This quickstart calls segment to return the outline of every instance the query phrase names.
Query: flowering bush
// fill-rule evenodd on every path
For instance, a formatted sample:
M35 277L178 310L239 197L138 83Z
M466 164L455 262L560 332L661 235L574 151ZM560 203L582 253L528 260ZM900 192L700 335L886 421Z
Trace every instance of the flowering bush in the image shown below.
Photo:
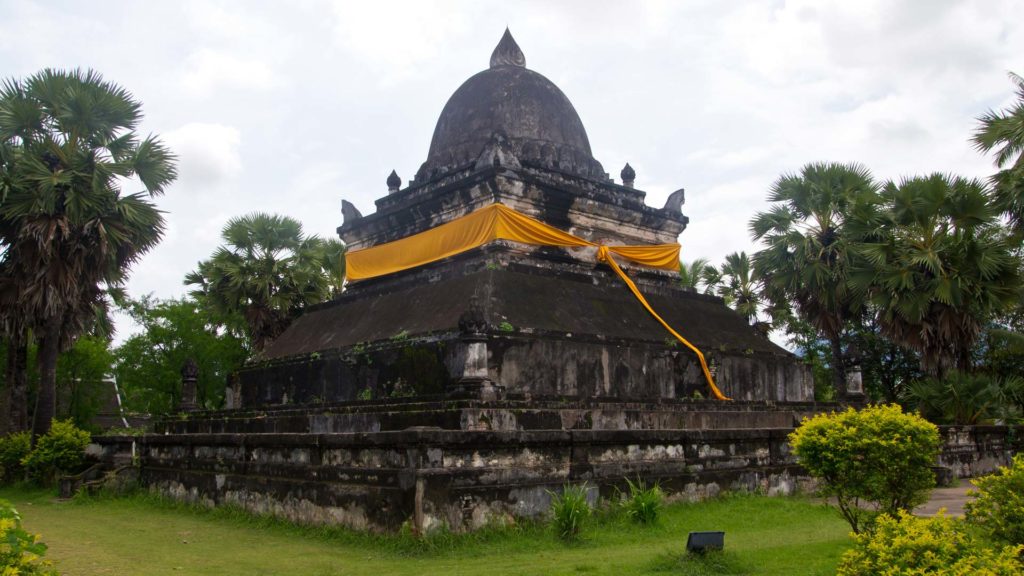
M972 536L961 521L941 514L933 518L917 518L902 510L897 517L882 515L878 517L873 532L856 535L854 548L844 554L837 569L837 576L916 576L920 575L951 576L1019 576L1024 569L1018 555L1024 552L1024 546L1012 546L997 550L986 547Z
M806 420L788 437L800 464L811 474L822 481L823 496L835 498L840 511L856 533L870 529L874 519L880 513L894 514L901 510L909 510L926 501L935 481L931 467L939 456L940 436L936 427L919 416L903 413L899 405L878 405L857 411L852 408L840 413L821 414Z
M997 473L974 479L973 482L978 489L967 493L976 497L965 506L967 520L979 526L995 539L1011 544L1024 544L1024 454L1017 454L1009 467L1001 467Z
M28 534L22 527L20 516L8 501L0 500L0 576L58 576L57 572L50 567L50 563L42 559L47 549L46 545L40 542L37 535Z

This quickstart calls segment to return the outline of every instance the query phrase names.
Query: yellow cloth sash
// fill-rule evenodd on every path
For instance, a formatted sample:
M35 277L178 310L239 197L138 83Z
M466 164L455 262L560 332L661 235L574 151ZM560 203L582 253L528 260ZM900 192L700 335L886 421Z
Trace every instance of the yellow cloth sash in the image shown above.
M680 245L676 244L645 246L608 246L596 244L570 234L496 203L426 231L391 242L351 252L346 255L347 277L351 282L394 273L446 258L499 239L534 245L572 247L598 247L598 261L606 262L625 283L644 308L676 338L697 355L713 396L721 400L728 400L715 385L702 353L666 323L653 309L633 282L610 256L614 254L644 266L678 271Z

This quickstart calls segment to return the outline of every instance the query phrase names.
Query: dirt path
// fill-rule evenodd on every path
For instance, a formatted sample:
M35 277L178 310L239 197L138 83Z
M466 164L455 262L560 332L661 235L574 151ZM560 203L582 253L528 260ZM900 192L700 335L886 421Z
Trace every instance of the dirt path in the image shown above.
M928 502L916 508L913 514L925 517L934 516L940 508L945 508L948 515L962 517L964 513L964 504L971 498L967 495L967 491L975 488L969 479L961 479L959 485L955 487L934 489Z

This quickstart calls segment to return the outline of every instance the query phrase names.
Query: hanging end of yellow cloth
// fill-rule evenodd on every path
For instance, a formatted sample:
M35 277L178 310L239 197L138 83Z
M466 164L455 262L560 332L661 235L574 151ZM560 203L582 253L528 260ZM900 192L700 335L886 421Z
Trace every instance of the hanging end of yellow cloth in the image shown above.
M637 299L651 315L681 343L696 354L699 360L711 394L715 399L728 401L732 399L725 396L716 385L701 351L679 334L662 318L657 314L635 284L618 265L611 256L608 246L600 245L597 252L598 261L607 263L626 284Z

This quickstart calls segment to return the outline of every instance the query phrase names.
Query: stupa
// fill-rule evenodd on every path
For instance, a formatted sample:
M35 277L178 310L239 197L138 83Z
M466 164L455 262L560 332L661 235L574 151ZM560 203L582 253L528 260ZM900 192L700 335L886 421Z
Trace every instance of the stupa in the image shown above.
M304 314L264 352L272 367L255 366L242 372L234 391L233 406L353 400L364 396L482 394L484 399L549 397L638 401L712 396L696 355L678 342L641 304L606 264L598 263L597 248L538 246L500 239L449 257L349 284L345 294ZM681 213L684 191L673 192L662 209L646 206L633 169L627 164L617 185L593 156L585 128L570 101L549 79L525 67L525 56L507 29L491 56L489 68L471 77L456 90L441 112L425 162L405 189L394 171L388 179L388 194L377 200L375 213L364 216L343 200L344 223L337 230L350 252L350 278L359 251L405 239L416 246L417 236L497 203L595 245L673 245L689 220ZM769 341L717 298L689 292L678 285L677 265L670 271L635 265L617 258L661 317L705 354L726 397L749 400L809 400L811 389L803 367L787 352Z
M546 512L551 492L568 483L586 483L594 497L612 494L628 476L660 481L664 489L696 497L734 486L787 493L799 472L786 447L786 434L801 415L815 411L811 380L801 361L766 338L718 298L682 289L676 270L646 265L635 255L650 246L672 247L687 224L682 189L670 195L663 208L647 207L634 170L627 163L616 184L593 155L585 128L570 101L550 80L526 67L524 55L507 29L485 69L461 84L441 111L426 160L406 187L393 171L373 214L362 215L351 203L342 201L344 220L337 232L349 247L350 285L337 299L311 308L265 350L265 357L241 370L230 382L227 409L166 419L142 439L105 439L107 457L137 440L142 483L167 495L211 504L230 503L306 522L323 522L390 531L407 522L420 532L440 525L459 530ZM506 231L493 235L466 231L496 211L513 220L487 224ZM727 400L715 400L712 379ZM708 370L687 343L703 353Z

